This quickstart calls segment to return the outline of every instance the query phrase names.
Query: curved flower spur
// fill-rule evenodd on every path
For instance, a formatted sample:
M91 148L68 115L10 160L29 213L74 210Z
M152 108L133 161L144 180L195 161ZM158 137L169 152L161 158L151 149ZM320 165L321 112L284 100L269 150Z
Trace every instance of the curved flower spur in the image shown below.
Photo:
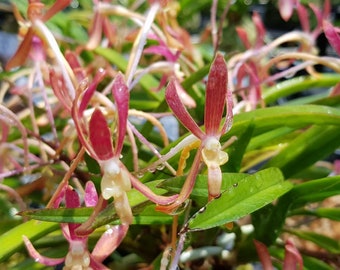
M194 185L201 161L205 163L208 169L208 182L209 200L219 196L222 182L222 175L220 166L228 161L228 157L227 153L223 151L219 141L220 137L230 129L233 120L232 105L232 93L227 89L228 76L226 63L221 53L218 52L211 66L209 74L206 88L204 124L205 132L200 129L183 104L178 93L178 88L182 87L173 79L166 88L166 101L174 114L183 125L197 137L201 144L194 160L192 166L185 183L179 196L175 202L168 206L157 206L160 211L171 212L181 205L189 196ZM225 107L226 107L226 117L222 127L220 127Z
M83 115L85 109L94 93L99 82L104 77L104 72L100 71L95 77L92 84L81 93L81 88L77 95L73 103L72 114L78 134L79 139L91 157L97 160L101 168L103 175L101 186L102 197L107 200L113 197L115 208L122 224L131 224L133 219L131 208L128 201L127 192L133 186L145 196L152 201L158 204L168 204L173 202L177 197L177 195L166 197L154 194L151 190L137 179L131 175L120 159L127 127L129 104L129 91L122 74L118 73L112 84L112 94L115 101L115 107L117 114L117 130L115 147L113 147L112 136L105 117L101 109L95 108L88 124L88 129ZM96 207L101 208L101 204Z

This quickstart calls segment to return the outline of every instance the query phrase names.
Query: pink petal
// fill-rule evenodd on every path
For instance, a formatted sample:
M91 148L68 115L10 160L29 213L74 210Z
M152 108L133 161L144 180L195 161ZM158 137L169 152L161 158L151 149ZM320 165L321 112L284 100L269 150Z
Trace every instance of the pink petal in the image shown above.
M40 254L34 247L28 238L24 235L22 236L25 245L27 249L29 254L35 261L47 266L54 266L63 263L65 259L63 258L50 258L40 255Z
M87 207L93 207L97 205L98 201L98 195L94 184L92 181L88 181L86 184L85 189L85 194L84 198L85 204Z
M288 239L285 246L285 256L283 264L283 270L293 270L298 269L303 270L303 260L301 255L298 250L295 246L293 242Z
M168 104L171 109L174 113L175 115L182 124L197 137L202 140L205 136L205 135L195 122L188 112L186 108L184 106L178 94L178 92L177 88L181 87L177 81L173 79L169 83L166 89L165 97Z
M259 48L260 47L264 44L265 34L266 36L266 31L264 25L260 16L258 12L255 11L253 14L252 19L254 24L256 28L256 42L255 47Z
M324 5L322 9L323 13L323 18L325 19L329 19L329 17L331 13L331 1L329 0L325 0L324 3Z
M298 2L297 5L297 12L300 22L303 31L304 31L308 33L310 30L309 17L308 12L304 5L303 5Z
M113 149L111 133L108 126L104 115L99 109L95 109L91 117L89 124L89 139L91 143L93 149L99 160L106 160L111 158L114 156Z
M129 91L127 86L124 80L124 76L120 73L119 72L115 79L112 88L112 93L115 100L116 107L118 112L118 131L116 143L115 148L115 155L119 156L122 150L124 140L126 133L129 105Z
M75 53L71 51L67 50L65 53L65 58L69 64L73 71L76 77L78 82L79 82L85 79L86 75L85 69L81 67L80 63Z
M298 0L279 0L278 4L279 6L279 11L282 18L286 21L288 21L291 17L293 13L294 7L297 1Z
M179 57L179 51L175 54L172 53L168 47L161 45L157 45L155 46L151 46L145 49L144 52L144 53L149 54L155 54L163 56L168 61L172 62L176 62Z
M340 38L335 27L329 22L325 20L324 19L323 26L325 35L328 40L330 44L334 49L337 53L339 56L340 54Z
M49 75L50 82L52 89L58 100L68 111L71 111L72 103L72 101L68 93L63 77L57 74L56 74L55 70L51 69Z
M84 111L89 103L90 100L95 92L98 85L103 79L106 74L106 72L104 69L100 68L93 79L92 82L87 89L84 94L82 98L81 102L79 106L79 113L82 117Z
M34 32L32 28L29 28L29 29L19 47L14 55L7 63L5 68L7 71L19 66L22 66L25 62L31 49L33 36L34 36Z
M252 48L251 47L251 46L250 42L248 38L248 35L245 29L241 27L236 27L236 31L239 37L246 49Z
M89 37L90 37L86 45L86 47L88 50L92 50L96 48L100 44L102 36L103 26L103 18L101 14L97 13L95 13L92 26L90 30Z
M48 9L42 18L43 22L44 21L50 20L49 19L60 11L66 8L72 1L73 0L56 0L53 5Z
M98 241L95 247L92 252L92 256L96 261L101 262L111 254L112 254L114 250L118 247L124 238L128 230L129 226L130 225L117 225L111 227L107 230L105 232Z
M253 241L255 245L258 256L262 264L263 268L263 270L270 270L274 269L272 264L270 255L266 246L262 243L254 239Z
M114 44L116 40L116 30L114 26L111 23L108 17L105 17L103 20L103 31L105 36L108 40L110 45Z
M65 193L65 197L66 207L69 208L77 208L81 206L80 201L78 193L70 186L68 186Z
M219 128L223 114L224 109L227 95L227 82L228 80L227 67L222 54L218 53L215 58L211 66L210 71L208 76L208 80L206 88L206 94L205 115L204 120L205 130L207 135L218 135L219 131L218 132Z

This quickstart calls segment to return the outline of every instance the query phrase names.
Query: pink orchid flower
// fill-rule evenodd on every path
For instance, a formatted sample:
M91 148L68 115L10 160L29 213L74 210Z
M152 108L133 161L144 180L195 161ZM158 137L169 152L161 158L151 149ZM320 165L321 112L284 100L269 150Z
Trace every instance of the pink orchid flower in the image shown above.
M52 266L64 263L65 265L63 269L67 270L70 269L108 269L101 262L112 253L118 246L126 235L128 229L128 225L122 225L112 226L101 236L91 254L87 248L88 235L84 236L78 236L76 233L76 229L81 225L74 223L61 223L62 232L69 244L69 250L65 258L49 258L39 254L30 241L26 236L23 236L23 240L30 255L35 261L48 266ZM53 207L58 207L63 197L65 197L65 204L67 208L77 208L81 206L79 197L76 191L72 187L67 186L63 193L62 192ZM87 182L85 189L85 194L84 199L86 207L93 207L98 203L98 198L94 184L91 182Z
M233 117L232 110L232 97L230 92L227 87L228 78L227 67L222 54L218 53L215 58L211 66L206 87L206 99L204 121L205 132L204 133L192 118L183 104L178 94L178 88L181 86L175 81L171 81L167 87L166 92L166 100L170 108L181 123L201 141L201 144L194 161L186 181L179 197L173 205L169 207L159 207L159 210L171 210L175 208L185 201L189 196L195 180L201 160L202 158L208 169L208 182L209 198L211 199L220 195L220 191L222 179L222 175L220 166L228 161L228 154L222 150L219 140L221 136L230 129ZM227 112L226 118L224 124L220 127L225 107Z
M294 244L289 238L286 242L285 247L285 253L282 270L302 270L303 268L303 259L300 253ZM264 270L273 270L274 268L272 264L270 254L266 246L262 243L256 240L254 240L255 247Z
M14 14L18 21L21 26L20 32L23 33L24 31L24 38L14 56L10 59L6 65L6 70L9 70L18 66L21 66L26 60L29 55L33 60L37 61L45 59L45 53L43 48L44 44L44 37L39 34L35 26L36 22L39 21L45 22L55 15L57 13L67 7L71 2L71 0L59 0L54 3L49 9L45 10L45 5L38 0L29 0L29 3L27 11L27 15L28 21L25 20L20 14L18 10L14 7Z
M100 71L95 77L92 84L82 94L81 102L79 104L80 92L73 102L72 114L77 130L80 141L88 152L100 165L103 173L103 177L101 183L101 190L103 198L107 200L113 197L115 208L122 224L131 224L133 219L131 208L128 200L127 193L132 186L138 190L152 201L161 204L168 204L174 201L177 197L177 195L165 197L154 194L148 187L144 185L137 179L131 175L120 159L122 149L127 127L129 103L129 91L127 86L121 73L117 75L112 84L112 92L115 102L115 106L117 113L117 136L115 146L113 148L112 136L105 117L101 109L97 108L93 112L87 128L87 124L84 120L83 113L96 89L96 86L104 75L104 71Z

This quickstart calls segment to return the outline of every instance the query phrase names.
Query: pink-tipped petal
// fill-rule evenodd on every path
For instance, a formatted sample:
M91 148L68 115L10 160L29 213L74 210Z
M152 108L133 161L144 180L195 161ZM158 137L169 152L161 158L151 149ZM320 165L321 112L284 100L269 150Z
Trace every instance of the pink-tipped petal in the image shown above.
M29 254L35 261L47 266L54 266L60 264L64 262L64 258L49 258L41 255L34 247L28 238L24 235L22 237L25 245L27 249Z
M113 149L111 133L107 124L105 117L100 109L95 109L91 117L89 124L89 139L91 143L93 149L99 160L108 160L114 156Z
M118 225L110 227L102 236L101 236L92 252L92 256L96 261L101 262L111 254L120 244L124 238L128 230L129 226L130 225Z
M236 27L236 31L241 41L245 47L246 49L250 49L251 48L251 44L248 37L248 34L244 28L240 27Z
M223 114L224 109L227 95L227 83L228 79L227 68L224 58L222 54L218 53L215 58L211 66L210 71L208 76L208 80L206 88L206 97L205 112L204 119L205 131L207 135L215 135L219 134L219 128Z
M171 109L180 122L190 131L197 137L200 139L203 139L205 135L195 122L188 112L186 108L184 106L181 100L177 89L181 87L177 81L173 79L169 83L166 89L165 97L168 104Z
M294 7L297 1L295 0L279 0L278 5L280 14L282 18L286 21L288 21L291 17L293 13Z
M66 207L69 208L77 208L81 206L80 201L78 193L70 186L69 185L66 189L65 196Z
M102 81L106 74L106 72L104 69L100 68L93 79L93 80L89 86L86 90L82 98L81 102L79 106L79 113L82 117L84 111L89 103L93 95L97 88L98 84Z
M115 79L112 88L112 93L115 100L115 102L118 114L118 130L116 143L114 152L116 156L119 156L122 150L124 140L126 133L128 116L129 104L129 99L130 97L128 88L124 80L124 76L120 73L119 72Z
M73 0L56 0L53 5L48 9L42 18L43 22L44 21L50 20L49 19L60 11L64 9L68 6L69 6L72 1Z
M294 269L295 270L297 269L302 270L303 268L303 260L301 255L296 247L292 241L288 239L286 242L285 249L285 255L283 265L283 270L290 270Z
M6 70L8 71L16 67L22 66L25 62L31 49L32 45L32 40L34 35L34 31L31 27L26 34L24 38L19 47L14 55L7 63L5 67Z
M255 47L258 48L262 46L263 46L266 33L265 27L262 21L261 17L258 12L255 11L253 14L252 19L254 24L256 28L256 38Z
M308 33L310 30L309 17L308 12L305 6L297 2L297 13L300 21L301 27L303 31Z
M97 205L98 201L98 195L94 184L92 181L88 181L86 184L85 189L85 193L84 197L85 205L88 207L93 207Z
M263 270L272 270L274 269L271 261L270 255L266 246L262 243L254 239L253 241L255 245L256 250L259 258L262 264Z
M65 53L65 58L69 64L76 77L78 82L79 82L85 79L86 75L85 69L81 67L81 65L75 53L69 50L68 49Z
M323 14L322 17L327 20L328 19L329 19L331 12L331 1L329 0L324 0L324 5L322 9Z
M88 50L92 50L96 48L100 44L102 36L103 28L103 18L101 14L97 13L95 13L93 21L92 27L90 30L89 36L90 38L86 45L86 47Z
M328 21L325 20L323 23L324 32L326 37L330 44L334 49L337 53L339 56L340 54L340 38L335 27Z
M115 42L117 38L116 37L116 30L114 26L110 21L109 18L105 17L103 20L102 25L103 23L103 31L105 36L108 40L110 45L113 45Z
M65 82L62 76L58 75L55 71L56 70L51 69L49 75L50 82L52 89L58 100L64 107L64 108L70 112L71 110L72 105L72 101L69 95L69 93L66 87Z

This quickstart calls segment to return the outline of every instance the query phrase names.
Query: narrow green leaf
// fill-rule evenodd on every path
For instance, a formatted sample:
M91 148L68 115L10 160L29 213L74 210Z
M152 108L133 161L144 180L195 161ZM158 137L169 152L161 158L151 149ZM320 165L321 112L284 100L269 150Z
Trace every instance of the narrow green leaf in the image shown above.
M340 221L340 209L338 208L320 208L311 210L303 209L298 209L289 213L290 216L297 215L304 215L315 216L321 218L326 218L337 221Z
M93 208L81 207L79 208L50 208L31 210L24 211L19 213L21 216L25 216L37 220L62 223L82 223L86 221L93 211Z
M336 84L340 81L340 76L337 74L320 74L320 76L304 76L298 77L275 84L274 86L263 91L263 97L266 103L272 103L278 99L282 97L290 95L301 91L308 90L318 87L330 87Z
M288 203L292 205L290 209L295 209L303 206L307 203L318 202L323 200L329 197L340 194L340 176L335 176L314 180L313 180L297 185L281 199L284 201L278 203L284 204Z
M254 132L253 136L255 136L279 127L289 127L297 129L300 128L315 124L322 126L332 125L339 126L340 124L340 110L335 108L318 105L300 105L296 106L281 106L265 108L238 114L234 116L233 126L229 132L222 136L222 142L234 135L238 136L252 122L254 126Z
M340 254L340 241L331 238L317 233L304 231L298 230L288 230L286 231L297 236L301 238L312 242L323 248L328 251L334 254Z
M223 224L237 220L242 217L253 212L270 203L291 189L293 185L289 182L284 180L283 176L279 169L275 168L269 168L244 178L238 182L237 186L235 185L227 190L217 199L213 200L195 214L188 222L187 226L189 231L201 230L223 225Z
M14 253L24 247L22 236L25 235L32 241L39 239L47 234L56 230L60 227L58 223L46 222L32 220L20 225L15 227L11 230L5 233L0 236L0 241L1 245L0 252L0 262L4 261L8 258Z
M295 139L277 155L266 164L265 167L277 167L281 169L283 173L287 178L312 165L317 161L330 155L339 145L338 139L340 135L340 126L314 126L304 132Z

